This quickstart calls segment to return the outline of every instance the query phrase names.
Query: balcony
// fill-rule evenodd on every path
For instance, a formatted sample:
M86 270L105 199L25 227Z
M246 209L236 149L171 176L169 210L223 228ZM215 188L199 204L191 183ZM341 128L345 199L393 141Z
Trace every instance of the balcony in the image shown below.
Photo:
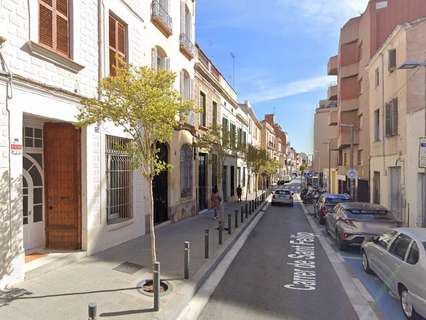
M173 28L172 19L165 8L163 8L158 0L154 0L152 1L151 12L151 20L154 25L167 37L169 37L173 32Z
M337 100L338 92L338 90L337 83L332 83L328 88L328 99L331 100Z
M194 51L195 47L190 38L187 34L183 33L181 33L180 36L180 50L190 61L194 56Z
M331 126L336 126L338 122L338 111L337 109L335 110L330 110L329 115L328 125Z
M336 76L338 73L338 56L334 56L330 58L327 67L328 75L332 76Z

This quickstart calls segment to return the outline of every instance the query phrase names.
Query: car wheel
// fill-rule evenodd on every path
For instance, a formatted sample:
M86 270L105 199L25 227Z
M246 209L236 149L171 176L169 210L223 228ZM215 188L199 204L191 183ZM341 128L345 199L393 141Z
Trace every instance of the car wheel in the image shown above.
M338 249L342 251L346 249L346 245L341 238L341 236L337 229L335 230L336 242Z
M413 306L410 301L409 297L409 293L407 289L402 284L400 291L400 302L402 310L406 318L410 320L418 319L418 316Z
M362 251L362 263L363 269L366 273L371 274L373 274L373 272L370 268L368 259L367 255L365 251Z

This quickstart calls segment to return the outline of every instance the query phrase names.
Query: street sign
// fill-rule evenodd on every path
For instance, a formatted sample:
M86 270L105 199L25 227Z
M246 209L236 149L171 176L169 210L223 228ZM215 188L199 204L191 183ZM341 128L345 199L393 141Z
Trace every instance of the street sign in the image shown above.
M419 139L419 168L426 168L426 137L423 137Z
M350 180L354 180L358 178L358 174L356 170L354 169L350 169L349 171L348 169L347 175Z

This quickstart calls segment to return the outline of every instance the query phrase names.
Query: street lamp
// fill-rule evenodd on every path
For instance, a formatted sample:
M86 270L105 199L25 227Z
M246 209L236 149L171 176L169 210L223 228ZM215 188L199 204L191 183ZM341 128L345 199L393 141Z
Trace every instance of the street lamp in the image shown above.
M403 70L411 70L422 67L425 69L425 122L424 135L426 138L426 60L423 62L419 62L411 60L409 60L402 64L398 69ZM426 166L425 168L425 176L426 174Z

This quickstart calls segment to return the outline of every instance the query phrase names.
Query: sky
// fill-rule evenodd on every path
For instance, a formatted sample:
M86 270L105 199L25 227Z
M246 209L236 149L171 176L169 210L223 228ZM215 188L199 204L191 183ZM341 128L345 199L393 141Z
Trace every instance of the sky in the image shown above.
M233 84L241 101L250 100L260 121L268 113L275 113L276 121L288 132L291 145L299 152L313 153L313 123L314 113L319 101L327 97L327 86L336 79L327 76L327 63L329 58L337 53L339 33L341 27L348 19L363 13L369 0L197 0L196 40L228 81ZM235 57L235 78L233 79L233 62L231 51Z

